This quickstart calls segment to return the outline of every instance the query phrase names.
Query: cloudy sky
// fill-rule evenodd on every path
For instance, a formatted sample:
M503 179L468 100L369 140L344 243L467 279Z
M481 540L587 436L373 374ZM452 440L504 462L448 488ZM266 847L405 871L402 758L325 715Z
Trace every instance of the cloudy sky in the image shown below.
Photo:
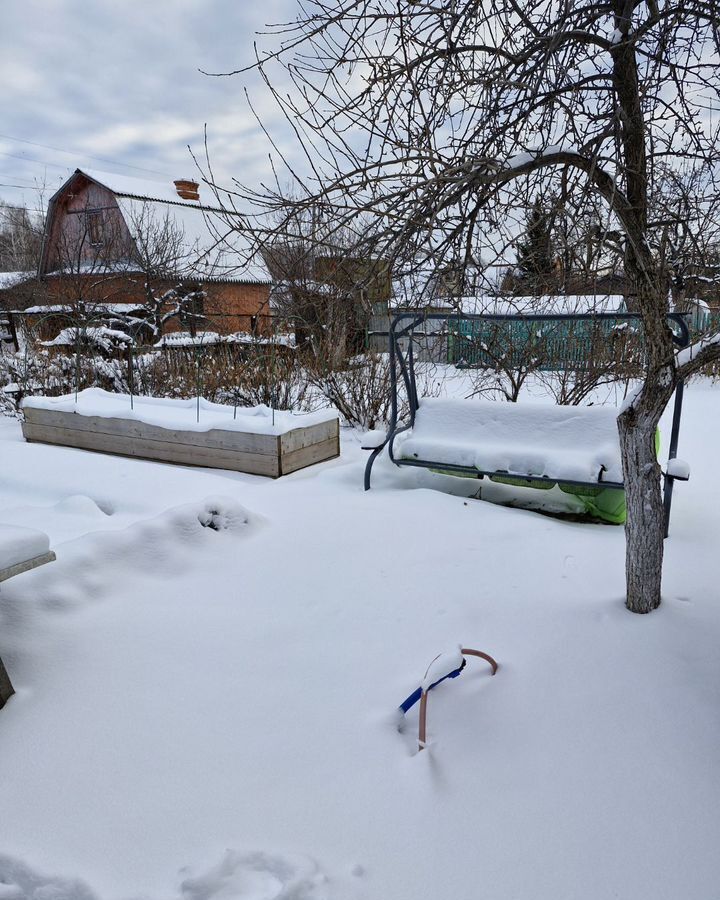
M252 77L211 78L197 70L225 71L239 68L253 59L253 42L266 23L294 18L295 0L131 0L1 0L0 15L0 197L10 203L35 203L34 184L43 182L49 195L78 165L151 179L178 178L194 171L187 144L202 153L203 129L207 122L212 161L220 180L236 175L247 183L268 175L267 147L244 98L246 86L265 121L281 132L281 124L269 99Z

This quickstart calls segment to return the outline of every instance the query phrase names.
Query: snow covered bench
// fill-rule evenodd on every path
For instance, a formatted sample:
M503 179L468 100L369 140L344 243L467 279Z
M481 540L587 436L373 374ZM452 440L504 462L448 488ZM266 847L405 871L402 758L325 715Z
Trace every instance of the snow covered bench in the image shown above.
M42 532L29 528L0 524L0 582L56 559L55 555L49 548L49 537ZM0 661L0 710L14 692L1 658Z
M536 481L542 479L553 483L604 484L615 487L622 487L622 468L615 408L596 406L559 406L551 404L523 404L474 400L425 399L417 410L412 433L399 445L398 454L402 461L424 460L424 466L492 475L500 473Z
M180 464L226 469L273 477L280 476L339 455L339 421L336 413L327 410L306 414L296 414L263 406L244 408L211 403L202 399L183 400L123 395L92 388L75 395L25 398L23 432L26 440Z
M585 511L613 524L623 524L625 512L621 458L615 408L596 406L561 406L544 403L522 404L474 400L469 401L425 399L416 412L413 428L408 437L399 439L395 459L401 465L417 464L435 471L475 477L487 477L497 482L546 490L556 485L582 502Z
M364 443L372 452L365 469L365 489L369 491L373 464L385 446L394 465L427 468L436 471L543 489L558 485L563 491L577 495L587 512L607 521L619 524L625 521L623 473L615 407L518 403L418 398L413 359L413 330L430 319L457 320L489 320L502 323L566 320L639 320L639 315L627 313L489 315L404 313L396 316L390 326L391 420L387 434L372 433ZM676 458L683 391L682 382L676 390L664 498L667 531L674 480L688 480L688 466ZM676 345L686 346L690 337L682 315L668 314ZM403 383L409 404L409 422L401 423L398 417L398 386Z

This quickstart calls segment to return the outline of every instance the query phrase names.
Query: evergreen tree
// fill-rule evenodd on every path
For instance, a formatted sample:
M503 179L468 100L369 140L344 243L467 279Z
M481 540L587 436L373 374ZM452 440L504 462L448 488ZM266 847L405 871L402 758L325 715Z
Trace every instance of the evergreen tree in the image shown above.
M554 269L550 228L550 214L544 209L541 199L537 197L527 217L525 237L517 242L517 267L519 279L525 289L529 282L535 289L545 289L554 274Z

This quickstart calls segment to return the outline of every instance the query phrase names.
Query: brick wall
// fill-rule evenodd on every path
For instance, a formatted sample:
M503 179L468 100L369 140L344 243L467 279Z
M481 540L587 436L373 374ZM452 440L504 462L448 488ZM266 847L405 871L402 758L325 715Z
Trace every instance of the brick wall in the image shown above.
M226 334L242 331L270 334L272 323L269 298L269 284L213 283L201 285L206 295L204 306L205 321L198 329ZM74 306L80 301L90 306L94 304L142 304L145 300L145 283L143 275L71 275L50 276L43 280L43 295L34 294L31 301L23 305L61 305ZM38 314L29 317L29 324L39 324L42 320L42 339L52 339L64 327L72 323L72 316L61 314L48 317ZM178 281L157 281L152 285L154 294L162 293L177 285ZM177 318L169 321L165 327L168 333L187 329Z

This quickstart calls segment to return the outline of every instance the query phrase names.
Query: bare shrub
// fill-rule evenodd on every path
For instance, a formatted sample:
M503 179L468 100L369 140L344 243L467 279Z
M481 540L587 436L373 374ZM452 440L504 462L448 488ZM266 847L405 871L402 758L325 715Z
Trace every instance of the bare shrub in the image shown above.
M472 322L466 334L456 334L458 365L469 368L473 389L469 396L500 396L510 402L516 402L529 376L548 364L548 330L544 323L534 322L518 322L509 327L504 321L478 320Z
M142 353L136 355L133 360L133 388L136 393L146 395L185 398L201 395L208 401L247 407L261 404L277 409L297 409L303 407L306 393L306 381L296 358L294 351L266 344L241 348L231 344L203 347L192 347Z
M347 425L365 430L384 427L390 420L392 396L390 367L388 354L368 352L348 360L344 366L336 368L313 357L306 361L308 381L330 405L336 408ZM439 369L431 364L416 366L418 396L437 396L441 393L443 380ZM408 399L403 395L403 406L399 411L400 418L408 415Z
M628 384L641 376L644 359L643 339L637 326L626 321L575 319L539 321L481 321L473 333L459 336L457 353L462 356L459 363L471 369L472 396L498 396L515 403L530 375L539 380L559 405L580 405L598 388L615 382L626 389Z
M128 392L128 386L125 369L118 359L107 359L98 355L71 355L52 349L27 347L23 352L0 355L0 383L3 414L18 415L23 397L38 395L49 396L59 396L92 387L97 387L116 392Z

